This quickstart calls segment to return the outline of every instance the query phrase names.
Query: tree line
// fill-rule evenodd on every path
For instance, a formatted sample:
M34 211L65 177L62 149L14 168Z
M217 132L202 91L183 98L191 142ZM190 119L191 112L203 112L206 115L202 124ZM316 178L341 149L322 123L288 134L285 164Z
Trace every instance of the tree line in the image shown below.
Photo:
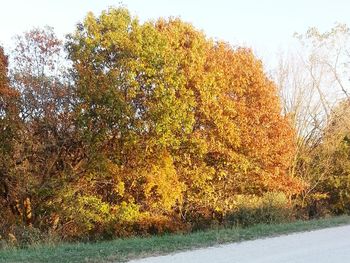
M9 56L1 47L0 55L0 234L5 238L10 234L20 240L22 232L53 234L65 239L102 238L193 230L213 225L267 223L349 212L349 173L348 100L342 100L333 106L322 91L319 76L324 75L325 60L312 58L302 75L292 70L294 66L282 60L273 80L265 72L261 61L255 57L251 50L207 38L204 33L179 19L162 19L141 23L124 8L111 8L96 16L90 13L63 42L57 38L52 28L34 29L17 37ZM322 48L337 34L348 35L348 28L339 26L330 33L322 35L316 30L297 36L305 42L315 43L314 37ZM341 85L346 93L337 65L329 63L328 74L333 67L333 84Z

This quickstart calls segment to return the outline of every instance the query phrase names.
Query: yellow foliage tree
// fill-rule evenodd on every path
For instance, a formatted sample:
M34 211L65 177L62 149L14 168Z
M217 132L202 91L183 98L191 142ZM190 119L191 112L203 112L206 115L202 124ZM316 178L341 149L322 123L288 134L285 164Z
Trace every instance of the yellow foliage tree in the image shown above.
M172 217L176 212L179 219L187 221L196 216L221 217L233 209L234 196L243 194L263 196L267 191L284 192L290 196L300 190L299 181L287 176L286 170L294 151L293 139L294 133L287 119L281 115L281 110L274 83L266 77L261 63L250 50L240 48L234 49L226 43L212 41L192 26L177 19L161 20L141 24L123 8L106 10L97 18L91 13L70 37L67 47L74 66L79 103L76 109L81 132L88 150L86 172L92 176L96 186L92 192L106 202L117 205L123 202L138 205L142 213Z

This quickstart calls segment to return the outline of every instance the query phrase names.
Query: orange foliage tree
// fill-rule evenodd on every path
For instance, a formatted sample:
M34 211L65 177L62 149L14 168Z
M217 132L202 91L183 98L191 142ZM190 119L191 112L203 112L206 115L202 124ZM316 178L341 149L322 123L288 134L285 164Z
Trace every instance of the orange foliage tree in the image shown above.
M98 194L106 202L118 205L124 202L138 206L138 211L169 216L174 214L186 221L196 215L211 217L215 214L221 216L234 208L234 197L238 194L262 195L270 191L283 192L290 196L300 190L299 180L288 177L286 171L294 151L293 139L294 133L287 119L282 116L275 86L265 75L261 64L248 49L234 49L227 44L207 39L203 33L178 19L161 20L141 24L124 9L111 9L102 13L99 17L89 14L84 21L70 37L68 48L76 76L77 89L80 103L78 107L80 124L86 143L90 145L90 170L96 180L107 180L110 184L107 192L96 189L88 194Z
M226 43L213 41L189 24L177 19L160 20L141 23L124 8L112 8L98 16L89 13L85 19L67 39L66 50L70 61L62 61L62 44L50 28L33 30L18 38L13 55L14 66L11 72L12 90L7 77L7 58L0 52L0 137L1 207L5 207L7 200L12 200L13 214L18 213L17 221L24 225L58 231L63 237L80 238L84 236L121 235L174 231L192 226L225 220L249 200L247 205L257 210L267 204L279 209L286 205L285 200L302 189L299 180L288 176L287 169L294 154L294 132L287 118L282 115L275 85L265 74L261 63L249 49L231 47ZM17 195L9 198L9 188ZM70 72L64 69L71 65Z
M300 180L288 176L286 172L294 153L294 132L287 118L282 116L279 100L274 83L265 76L261 62L255 58L251 50L240 48L234 49L226 43L209 41L202 33L196 30L190 25L176 19L167 21L159 20L156 24L157 29L167 36L169 43L179 59L179 67L186 80L185 85L187 92L192 95L195 102L193 112L195 121L190 135L182 142L182 146L174 153L177 158L177 169L187 188L185 193L187 208L193 213L203 212L209 214L214 211L224 214L234 208L234 199L236 194L245 194L260 195L269 191L281 191L290 196L301 190Z
M7 224L14 220L13 216L17 213L16 200L16 178L15 174L16 154L16 142L18 139L19 122L18 115L18 93L10 87L8 76L8 60L1 46L0 49L0 197L0 210L1 208L0 217L0 226Z

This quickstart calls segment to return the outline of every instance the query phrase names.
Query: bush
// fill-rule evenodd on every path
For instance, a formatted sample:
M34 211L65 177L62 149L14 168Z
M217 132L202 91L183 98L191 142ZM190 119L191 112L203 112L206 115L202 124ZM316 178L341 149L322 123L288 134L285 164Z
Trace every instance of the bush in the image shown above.
M149 234L153 235L169 233L184 232L188 232L190 229L189 225L182 222L177 218L175 217L160 215L153 215L145 214L140 220L137 224L134 225L134 229L136 232L136 234L146 235Z
M104 202L99 196L75 194L75 193L69 190L65 196L65 202L64 209L61 210L62 223L58 230L63 239L70 240L76 240L78 239L83 240L98 239L108 237L113 237L115 230L125 225L129 225L137 221L140 216L139 206L133 203L129 203L123 202L119 205L112 205L108 202ZM119 231L126 234L116 236L125 236L129 234L124 231Z
M276 192L269 192L260 197L253 195L236 195L234 202L234 209L225 216L225 223L231 225L245 226L262 223L268 223L266 224L276 223L280 223L292 220L293 210L291 205L284 193Z
M18 247L23 248L35 246L42 244L54 244L59 242L60 240L59 236L53 232L44 232L37 228L30 226L17 225L13 225L7 231L6 235L0 236L0 248L14 247Z

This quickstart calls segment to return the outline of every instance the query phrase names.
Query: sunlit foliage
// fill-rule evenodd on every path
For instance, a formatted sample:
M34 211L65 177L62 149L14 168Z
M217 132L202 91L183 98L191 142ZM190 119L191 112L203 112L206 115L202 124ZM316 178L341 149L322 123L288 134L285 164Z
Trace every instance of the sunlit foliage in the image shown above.
M90 13L67 38L65 49L68 60L64 60L63 44L54 34L51 28L33 30L18 38L13 54L13 69L10 73L11 85L7 78L6 57L1 68L1 102L9 96L18 98L18 106L14 114L19 122L19 138L16 142L17 155L12 157L1 152L1 158L11 157L17 190L12 199L13 206L18 208L18 223L57 233L64 238L85 238L182 231L205 224L222 223L245 210L240 200L253 199L252 207L247 206L255 224L260 211L267 221L275 222L284 216L283 211L290 211L292 197L303 189L299 179L289 176L287 170L294 155L294 131L286 117L281 115L281 108L275 85L265 74L262 64L249 49L233 47L226 43L213 41L189 24L177 19L163 19L141 23L124 8L112 8L97 16ZM1 104L1 126L12 111ZM1 205L9 208L4 198ZM6 136L5 129L1 129L1 136ZM0 178L7 178L3 172ZM239 219L240 224L247 224Z

